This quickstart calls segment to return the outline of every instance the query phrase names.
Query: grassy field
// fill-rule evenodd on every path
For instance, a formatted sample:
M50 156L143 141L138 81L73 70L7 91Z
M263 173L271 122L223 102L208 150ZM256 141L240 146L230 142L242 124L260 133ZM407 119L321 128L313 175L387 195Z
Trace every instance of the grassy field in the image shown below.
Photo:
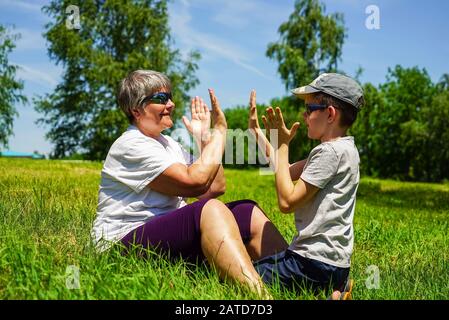
M125 257L113 250L106 254L97 255L90 245L89 236L95 212L101 164L85 162L81 163L43 160L13 160L0 158L0 299L253 299L258 298L237 286L220 282L214 272L205 266L194 266L182 262L170 263L156 256L146 262L133 255ZM449 299L449 185L437 184L409 183L363 178L359 189L355 218L355 247L352 262L351 276L356 280L353 299ZM248 198L258 201L289 243L295 233L293 215L283 215L277 208L273 176L259 176L257 170L243 171L226 169L227 193L220 198L224 201ZM309 293L286 292L278 288L270 288L275 299L322 299L325 295L314 296ZM79 270L79 289L73 279L73 270Z

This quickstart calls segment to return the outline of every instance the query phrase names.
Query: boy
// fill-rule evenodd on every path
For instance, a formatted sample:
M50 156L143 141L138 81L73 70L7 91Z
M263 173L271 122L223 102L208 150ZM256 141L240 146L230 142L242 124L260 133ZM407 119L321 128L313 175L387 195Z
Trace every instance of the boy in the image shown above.
M359 156L353 137L346 135L347 130L351 127L364 100L362 88L352 79L343 75L331 73L321 75L309 85L291 90L294 94L305 101L306 109L304 116L307 125L309 138L318 140L322 143L313 149L306 160L299 161L291 165L288 162L288 145L294 137L299 126L297 121L290 130L285 126L282 114L279 108L274 111L271 107L267 109L267 116L262 117L266 130L278 129L278 145L273 148L265 137L257 140L263 140L268 154L276 160L275 182L280 210L285 213L295 212L295 222L298 233L293 240L288 249L275 255L264 258L254 263L256 269L266 283L272 283L279 278L280 283L290 288L303 285L324 289L333 288L332 299L350 299L353 281L349 280L350 260L353 248L353 220L359 177ZM255 100L255 91L251 96L250 129L261 135L257 120L257 114Z

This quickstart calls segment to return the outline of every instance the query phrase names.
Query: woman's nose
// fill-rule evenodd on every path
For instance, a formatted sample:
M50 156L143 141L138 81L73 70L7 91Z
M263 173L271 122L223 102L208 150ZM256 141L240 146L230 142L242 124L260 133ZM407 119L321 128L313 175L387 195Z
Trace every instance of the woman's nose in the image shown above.
M174 103L170 98L166 105L166 107L171 109L175 107L175 104Z

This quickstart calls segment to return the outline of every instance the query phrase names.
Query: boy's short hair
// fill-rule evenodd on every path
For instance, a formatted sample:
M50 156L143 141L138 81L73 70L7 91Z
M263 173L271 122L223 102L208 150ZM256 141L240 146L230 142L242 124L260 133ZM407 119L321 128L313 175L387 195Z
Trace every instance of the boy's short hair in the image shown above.
M292 90L292 93L302 99L311 94L316 97L320 104L331 105L340 110L342 115L340 125L344 127L350 127L356 119L357 113L362 107L364 103L363 90L361 86L353 79L345 75L336 73L322 73L308 85L296 88Z
M355 121L359 110L354 107L353 105L322 92L319 92L312 95L320 105L321 104L328 106L332 106L341 111L341 115L340 120L340 125L347 128L351 127Z

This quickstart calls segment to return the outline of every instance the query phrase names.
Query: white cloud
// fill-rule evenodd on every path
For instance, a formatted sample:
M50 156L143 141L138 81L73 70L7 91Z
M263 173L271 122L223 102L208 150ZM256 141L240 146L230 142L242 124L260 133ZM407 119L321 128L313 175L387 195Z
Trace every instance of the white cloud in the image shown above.
M271 29L272 25L269 21L280 21L286 18L293 11L293 0L283 0L282 4L275 2L271 3L259 0L247 0L243 1L239 0L214 0L213 5L217 7L216 14L212 16L212 20L228 28L240 30L251 25L257 25L258 28L264 28ZM196 0L194 4L199 4L202 6L211 6L210 0Z
M204 57L212 59L215 58L223 58L236 64L267 79L272 79L250 63L251 59L251 55L245 51L242 47L236 45L216 35L211 34L194 29L191 25L192 18L189 12L190 4L185 0L184 0L181 6L177 5L176 10L172 10L170 18L172 31L185 47L186 51L194 49L200 49Z
M17 73L17 78L22 80L29 81L42 86L53 89L58 83L58 80L61 74L61 70L54 66L45 69L45 71L36 68L21 64L15 64L19 67Z
M41 13L42 4L39 4L35 2L37 1L30 2L32 1L12 0L0 0L0 8L3 7L16 8L16 9L29 11L37 13Z
M20 39L16 43L16 50L46 50L45 41L42 35L41 31L37 31L24 28L18 28L11 31L15 34L20 34Z

